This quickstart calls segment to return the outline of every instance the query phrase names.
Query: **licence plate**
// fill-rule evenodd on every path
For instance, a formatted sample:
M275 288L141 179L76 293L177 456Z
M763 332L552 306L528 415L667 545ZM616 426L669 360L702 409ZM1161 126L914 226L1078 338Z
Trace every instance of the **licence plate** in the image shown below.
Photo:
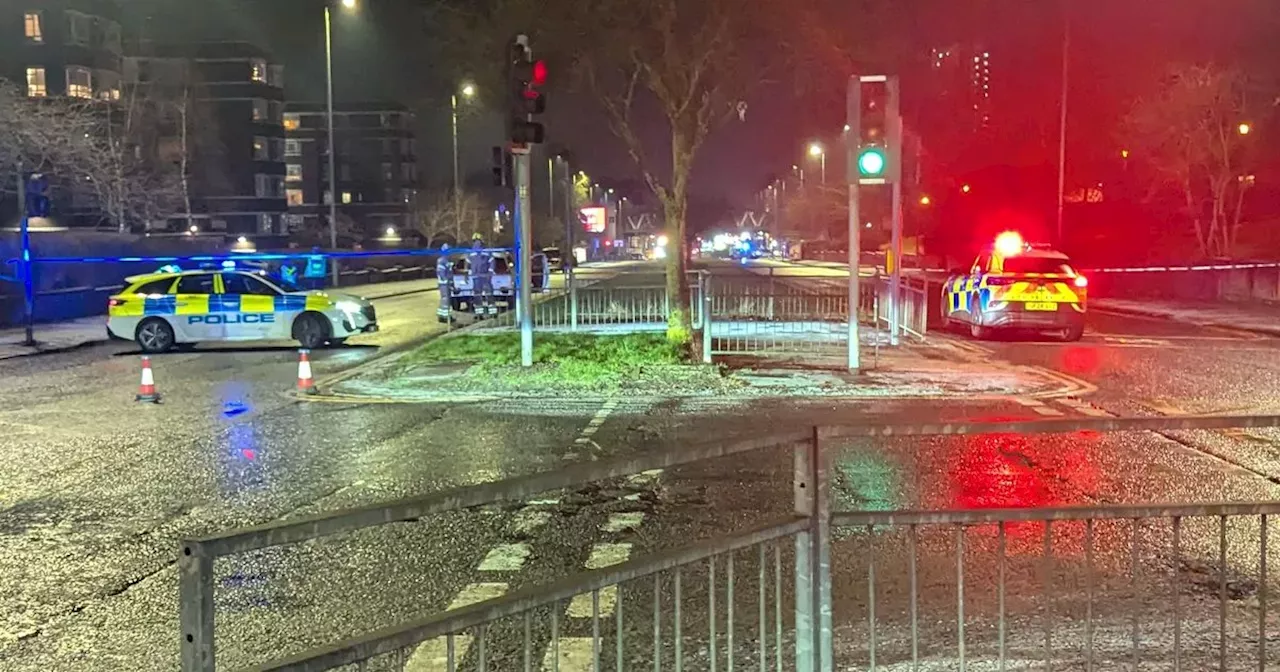
M1024 304L1027 311L1057 311L1057 304L1054 302L1028 302Z

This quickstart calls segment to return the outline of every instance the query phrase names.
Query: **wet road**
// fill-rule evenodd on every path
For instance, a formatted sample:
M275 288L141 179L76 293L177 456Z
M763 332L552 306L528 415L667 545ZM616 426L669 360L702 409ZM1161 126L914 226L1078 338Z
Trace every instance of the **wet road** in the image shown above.
M155 372L164 405L134 404L138 372L135 348L115 344L0 363L0 423L4 455L0 467L0 670L163 670L177 666L175 553L179 538L558 467L568 462L678 445L686 441L826 423L947 418L996 419L1274 410L1280 371L1280 341L1134 318L1095 314L1084 341L1074 344L1009 341L981 343L940 335L975 355L1052 368L1098 387L1080 399L977 399L814 403L638 400L528 404L362 404L301 402L289 397L297 368L291 347L205 349L155 358ZM218 660L233 667L431 612L480 594L496 594L773 518L790 507L789 456L763 453L543 497L517 506L471 511L218 562ZM1028 437L994 436L923 440L857 441L836 447L832 486L839 509L1012 507L1145 502L1276 499L1280 465L1273 431ZM433 293L380 301L379 314L392 328L345 349L314 353L315 373L323 378L419 340L440 326L431 321ZM865 565L853 561L862 540L846 530L836 545L837 624L854 629L863 611ZM689 570L686 618L706 619L704 569ZM580 636L591 629L570 605L561 636ZM643 587L626 587L623 604L648 604ZM903 582L900 563L881 578L891 592ZM990 589L990 576L973 580L975 593ZM1103 555L1123 554L1120 542L1100 548ZM743 555L742 577L758 569ZM422 653L415 669L436 669ZM1212 531L1188 530L1188 535L1212 538ZM744 577L742 596L755 590ZM741 607L754 616L749 596Z

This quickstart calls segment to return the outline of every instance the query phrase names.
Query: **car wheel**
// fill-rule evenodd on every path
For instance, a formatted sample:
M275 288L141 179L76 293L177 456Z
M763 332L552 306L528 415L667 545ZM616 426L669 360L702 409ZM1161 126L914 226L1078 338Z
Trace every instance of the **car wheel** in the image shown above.
M980 340L984 340L991 337L992 329L981 324L982 320L982 313L980 307L971 313L970 333L973 338Z
M293 328L293 336L304 349L317 349L330 339L330 325L324 317L315 313L304 313L296 319Z
M1060 332L1059 339L1065 342L1075 342L1081 340L1084 330L1084 324L1077 324L1068 327Z
M172 327L165 320L158 318L149 318L140 323L136 331L135 340L144 353L163 353L173 348L176 340Z

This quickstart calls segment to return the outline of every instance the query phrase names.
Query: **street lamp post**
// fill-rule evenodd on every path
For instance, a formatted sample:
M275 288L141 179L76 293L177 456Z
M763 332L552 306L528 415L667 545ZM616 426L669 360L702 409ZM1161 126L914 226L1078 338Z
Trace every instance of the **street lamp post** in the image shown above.
M817 142L812 142L809 147L809 155L818 158L820 162L821 183L826 184L825 157L825 152L823 147Z
M458 96L455 92L451 97L452 143L453 173L453 184L455 227L455 243L461 245L462 241L461 189L460 182L459 157L458 122ZM460 90L463 96L469 98L475 94L475 87L470 84L464 84Z
M324 29L326 68L327 136L327 144L329 181L329 241L331 250L336 250L337 246L336 210L337 190L334 129L334 88L333 77L331 13L327 2L324 8ZM330 264L332 285L337 287L339 279L338 262L332 259ZM354 4L354 0L342 0L349 7Z

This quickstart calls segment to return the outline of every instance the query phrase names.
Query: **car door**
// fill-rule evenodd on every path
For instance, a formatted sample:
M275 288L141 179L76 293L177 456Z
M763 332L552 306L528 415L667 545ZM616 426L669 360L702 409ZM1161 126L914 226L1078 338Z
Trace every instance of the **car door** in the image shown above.
M267 340L284 336L277 336L278 318L276 311L276 297L281 294L273 287L248 273L222 273L221 278L222 288L221 305L228 310L224 321L225 337L231 340Z
M195 273L180 276L174 287L175 301L174 328L179 340L190 342L222 340L223 332L221 314L209 311L211 298L215 293L215 273Z

